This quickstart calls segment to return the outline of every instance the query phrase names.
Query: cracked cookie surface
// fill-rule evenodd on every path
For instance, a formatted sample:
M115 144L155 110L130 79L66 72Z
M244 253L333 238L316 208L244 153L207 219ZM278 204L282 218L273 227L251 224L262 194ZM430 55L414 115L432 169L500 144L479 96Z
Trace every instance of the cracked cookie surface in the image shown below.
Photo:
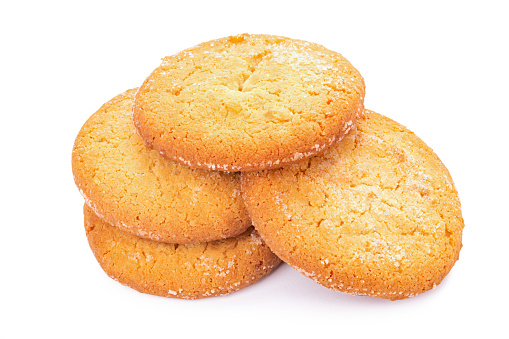
M277 36L244 34L206 42L163 59L162 63L144 82L136 96L133 112L133 118L137 131L148 146L160 151L170 158L193 167L227 171L249 171L279 167L319 153L335 144L352 128L363 109L364 91L364 82L360 74L344 57L317 44Z
M242 234L232 238L191 245L182 245L157 242L132 235L108 224L96 215L86 204L84 210L85 229L90 246L101 267L112 278L140 292L162 296L187 299L194 299L228 294L254 283L266 275L280 263L280 259L265 245L256 231L251 227Z
M234 173L216 172L190 168L160 155L157 151L146 148L134 129L131 116L132 105L136 89L132 89L114 98L105 104L84 124L75 141L72 157L72 165L75 181L87 204L99 215L108 222L126 231L145 238L172 243L198 243L232 237L245 231L251 224L250 220L240 194L240 174Z
M403 126L379 114L366 110L364 117L359 120L356 128L336 146L323 154L277 170L247 173L242 173L243 196L255 226L275 254L307 276L327 287L351 294L373 296L390 299L403 299L426 291L438 285L451 269L459 256L464 225L458 195L449 172L432 150L424 142Z

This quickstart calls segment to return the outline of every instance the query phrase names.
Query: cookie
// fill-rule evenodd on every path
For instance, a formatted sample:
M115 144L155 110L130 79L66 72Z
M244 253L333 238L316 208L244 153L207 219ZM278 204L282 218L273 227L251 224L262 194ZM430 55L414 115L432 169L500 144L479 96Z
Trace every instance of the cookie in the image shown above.
M223 295L236 291L257 281L274 269L281 262L263 242L257 232L251 227L243 233L233 238L191 245L182 245L157 242L147 239L143 239L122 231L99 218L86 204L84 210L86 234L91 248L102 269L112 278L140 292L168 297L191 299Z
M134 131L131 115L132 103L137 89L132 89L114 98L103 106L84 124L75 141L72 157L72 167L76 184L90 207L107 222L141 237L172 243L197 243L216 240L235 236L245 231L252 224L240 194L240 174L234 173L214 172L190 168L162 156L156 151L147 149L140 138Z
M163 59L162 63L144 82L136 96L133 112L133 119L137 131L147 146L162 152L166 156L189 166L206 169L228 171L249 171L281 167L321 152L339 141L352 128L363 109L364 83L360 73L340 54L313 43L276 36L243 34L206 42Z
M254 225L268 245L281 259L324 286L350 294L372 296L395 300L414 296L437 286L451 269L458 258L462 242L463 221L458 195L448 170L424 142L403 126L377 113L366 111L364 117L359 120L356 128L336 146L323 154L277 170L247 173L242 173L243 195Z

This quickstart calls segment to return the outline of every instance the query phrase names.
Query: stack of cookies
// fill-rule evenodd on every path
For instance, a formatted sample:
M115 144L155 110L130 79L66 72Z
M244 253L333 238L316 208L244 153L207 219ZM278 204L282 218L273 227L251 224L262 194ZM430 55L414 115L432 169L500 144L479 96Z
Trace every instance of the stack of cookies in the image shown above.
M359 72L341 55L318 44L276 36L244 34L203 43L164 59L139 88L127 91L102 106L85 124L76 138L72 160L75 181L85 200L85 227L91 248L104 271L119 282L146 293L179 298L197 298L227 294L257 281L283 261L324 286L351 294L373 296L395 300L413 296L438 286L459 257L463 225L459 199L449 172L429 147L409 130L386 117L364 109L364 82Z

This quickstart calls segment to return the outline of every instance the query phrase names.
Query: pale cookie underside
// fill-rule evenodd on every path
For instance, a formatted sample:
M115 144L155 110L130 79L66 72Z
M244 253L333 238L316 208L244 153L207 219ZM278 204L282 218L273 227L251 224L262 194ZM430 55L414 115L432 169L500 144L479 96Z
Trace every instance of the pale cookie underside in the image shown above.
M194 167L227 171L248 171L280 167L321 152L337 142L352 128L363 109L364 83L360 74L344 57L319 45L303 41L265 35L242 35L215 40L201 44L164 59L161 65L145 81L136 97L133 112L134 123L138 132L147 145L180 162Z
M238 173L220 173L191 168L161 156L157 151L147 149L134 130L131 117L132 104L136 90L130 90L116 97L104 105L85 123L76 139L73 151L72 162L75 181L87 204L99 215L110 223L124 230L142 237L165 242L180 243L196 243L221 239L237 235L245 231L251 224L250 220L240 194L240 177Z
M267 243L280 258L321 284L334 289L353 294L374 296L391 299L401 299L421 293L437 286L453 266L459 255L463 225L459 199L448 171L431 149L410 131L391 120L373 112L367 111L365 117L358 121L357 128L335 147L321 155L278 170L242 174L243 195L254 224Z
M240 235L233 238L211 242L192 245L181 245L155 242L151 240L138 238L106 223L85 205L84 211L86 232L91 249L104 271L112 278L140 292L162 296L189 299L223 295L236 291L257 281L274 269L281 262L263 242L257 232L252 227Z

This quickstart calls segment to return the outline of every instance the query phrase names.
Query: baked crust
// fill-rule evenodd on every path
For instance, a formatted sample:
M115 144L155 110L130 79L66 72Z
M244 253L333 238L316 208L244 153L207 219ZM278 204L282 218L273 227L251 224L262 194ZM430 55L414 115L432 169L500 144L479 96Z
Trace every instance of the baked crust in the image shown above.
M329 288L352 294L372 296L395 300L414 296L433 288L441 282L458 259L462 241L463 220L458 195L448 170L432 150L417 136L401 125L377 113L367 111L355 129L335 147L320 155L278 170L242 173L243 196L255 227L272 250L283 260L317 282Z
M206 42L163 59L162 63L144 82L136 96L133 112L133 120L137 131L148 147L158 150L166 156L189 166L211 170L232 171L250 171L280 167L322 152L342 139L354 125L363 109L364 91L364 82L359 72L340 54L329 50L318 44L276 36L243 34Z
M81 129L75 141L72 157L72 165L75 181L87 204L107 222L138 236L164 242L179 243L198 243L232 237L245 231L252 224L240 194L240 173L214 172L191 168L161 156L157 151L147 149L140 138L134 131L131 115L132 105L136 89L132 89L112 99L91 116Z
M254 283L278 266L280 261L263 242L258 234L252 227L236 237L211 242L192 245L182 245L157 242L137 237L108 224L96 215L86 204L84 210L85 228L90 246L96 258L103 269L110 277L140 292L173 298L194 299L228 294Z

